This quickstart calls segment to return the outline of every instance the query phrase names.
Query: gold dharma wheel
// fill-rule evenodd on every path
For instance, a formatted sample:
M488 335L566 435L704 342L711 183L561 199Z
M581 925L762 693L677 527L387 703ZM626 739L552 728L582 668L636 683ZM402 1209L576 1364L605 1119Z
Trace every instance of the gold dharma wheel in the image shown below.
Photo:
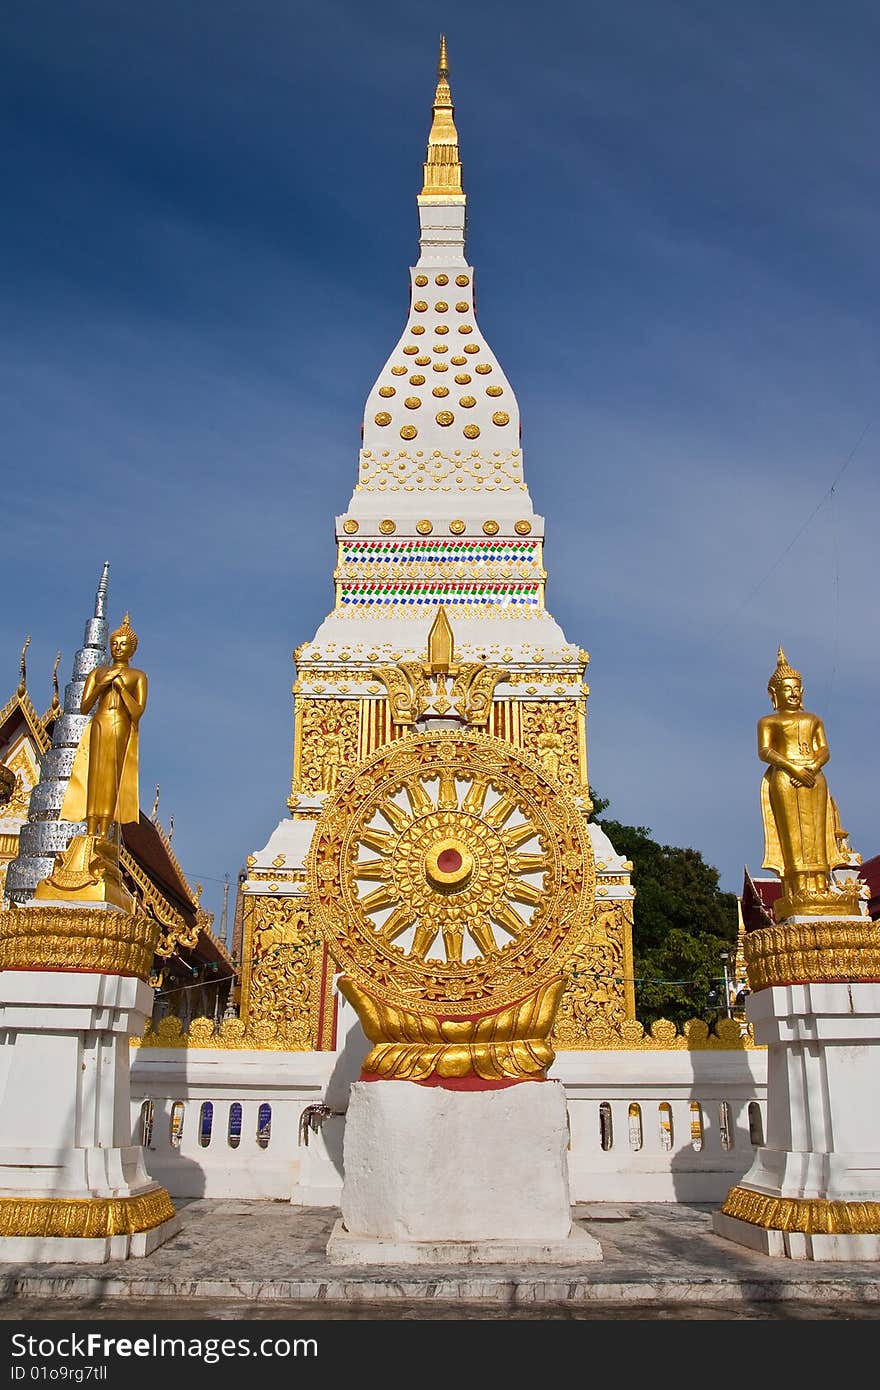
M353 772L328 799L317 824L306 867L309 892L331 952L340 967L374 998L390 1006L456 1016L481 1015L523 998L558 976L590 926L596 874L584 817L568 793L550 778L537 760L502 741L477 732L414 735L391 742Z

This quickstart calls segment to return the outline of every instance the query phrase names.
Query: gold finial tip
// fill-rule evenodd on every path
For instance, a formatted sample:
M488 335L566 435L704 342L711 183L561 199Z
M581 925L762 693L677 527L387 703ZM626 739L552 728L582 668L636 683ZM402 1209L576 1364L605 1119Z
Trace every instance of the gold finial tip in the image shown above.
M454 661L454 638L444 605L438 607L437 614L429 632L428 641L427 664L431 672L449 671Z
M428 139L427 157L424 166L424 179L420 199L430 202L445 202L462 203L464 199L457 133L454 120L454 110L450 88L448 59L445 35L441 35L438 73L433 104L433 120Z

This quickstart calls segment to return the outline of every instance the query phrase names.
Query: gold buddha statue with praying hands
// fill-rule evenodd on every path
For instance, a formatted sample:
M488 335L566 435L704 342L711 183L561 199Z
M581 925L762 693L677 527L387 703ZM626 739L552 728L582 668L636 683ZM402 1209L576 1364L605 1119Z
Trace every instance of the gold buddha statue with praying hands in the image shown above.
M783 892L775 907L777 920L800 915L838 915L852 910L846 895L833 881L833 870L849 862L836 805L831 796L822 769L831 757L822 718L803 709L803 688L801 674L789 665L780 645L776 667L767 685L775 711L757 721L758 757L769 765L762 782L761 802L765 841L763 867L775 870L782 878Z
M147 702L147 676L129 664L137 648L137 637L126 613L122 623L110 636L111 663L97 667L86 676L80 706L81 714L94 713L80 740L60 814L62 820L86 823L86 834L75 835L53 873L39 884L34 896L39 899L72 899L89 902L104 901L128 908L132 902L119 877L119 826L139 819L138 760L138 727Z

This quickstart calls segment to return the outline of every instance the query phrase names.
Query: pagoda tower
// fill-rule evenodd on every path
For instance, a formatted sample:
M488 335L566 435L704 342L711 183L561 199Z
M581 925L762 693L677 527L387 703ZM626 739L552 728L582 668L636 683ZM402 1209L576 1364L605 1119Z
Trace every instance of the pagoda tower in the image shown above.
M446 47L442 39L422 186L417 198L421 254L411 270L407 322L366 399L357 480L346 510L336 517L335 604L313 638L295 650L293 774L289 810L263 849L249 856L240 902L241 1016L250 1034L272 1048L336 1048L332 958L309 911L305 869L315 826L325 802L342 780L394 739L445 728L480 730L536 759L543 771L574 799L589 833L596 873L595 927L572 963L557 1022L557 1046L585 1044L590 1029L614 1030L634 1015L631 948L632 896L630 869L590 817L586 727L588 653L568 640L545 603L544 520L533 508L525 477L518 403L501 365L481 331L475 314L474 271L465 254L466 202Z

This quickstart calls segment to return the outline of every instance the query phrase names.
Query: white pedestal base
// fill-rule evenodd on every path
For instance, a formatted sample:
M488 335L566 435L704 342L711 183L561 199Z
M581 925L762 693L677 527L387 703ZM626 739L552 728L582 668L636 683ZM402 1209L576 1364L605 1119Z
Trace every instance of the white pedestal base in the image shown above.
M767 1255L798 1260L843 1261L880 1260L880 1236L867 1234L863 1235L790 1232L764 1228L727 1215L722 1212L713 1213L713 1229L716 1233L741 1245Z
M801 984L767 987L747 997L747 1012L756 1041L768 1047L767 1144L757 1149L752 1166L727 1198L735 1212L715 1212L712 1225L717 1234L765 1254L799 1260L880 1260L880 1235L873 1231L795 1231L782 1229L783 1224L801 1224L791 1220L791 1204L803 1204L803 1225L821 1224L810 1204L828 1205L828 1224L872 1224L863 1208L880 1208L880 1107L873 1103L880 1049L880 985L866 982ZM752 1193L771 1202L770 1212L763 1216L758 1199L754 1202L757 1220L751 1220ZM771 1204L782 1202L777 1226L759 1223L777 1219ZM840 1206L850 1209L843 1220Z
M345 1264L390 1266L399 1264L436 1265L500 1264L508 1267L529 1263L542 1263L556 1265L577 1265L603 1259L600 1243L580 1228L573 1227L568 1237L561 1241L526 1241L504 1240L466 1241L407 1241L350 1235L340 1218L335 1224L326 1248L327 1258L331 1264Z
M558 1081L528 1082L493 1091L454 1091L402 1081L377 1081L352 1084L345 1131L342 1218L328 1245L328 1256L334 1263L469 1263L601 1259L601 1247L580 1230L573 1236L567 1162L568 1131L564 1090Z
M180 1230L183 1218L176 1213L174 1217L146 1231L100 1238L54 1237L0 1237L0 1263L75 1263L96 1264L147 1256Z
M152 990L139 978L90 972L5 970L0 977L0 1108L3 1118L0 1149L0 1264L20 1261L97 1263L147 1255L179 1229L180 1223L165 1189L150 1177L145 1165L143 1146L131 1143L129 1035L138 1035L152 1006ZM127 1232L126 1226L147 1227Z

